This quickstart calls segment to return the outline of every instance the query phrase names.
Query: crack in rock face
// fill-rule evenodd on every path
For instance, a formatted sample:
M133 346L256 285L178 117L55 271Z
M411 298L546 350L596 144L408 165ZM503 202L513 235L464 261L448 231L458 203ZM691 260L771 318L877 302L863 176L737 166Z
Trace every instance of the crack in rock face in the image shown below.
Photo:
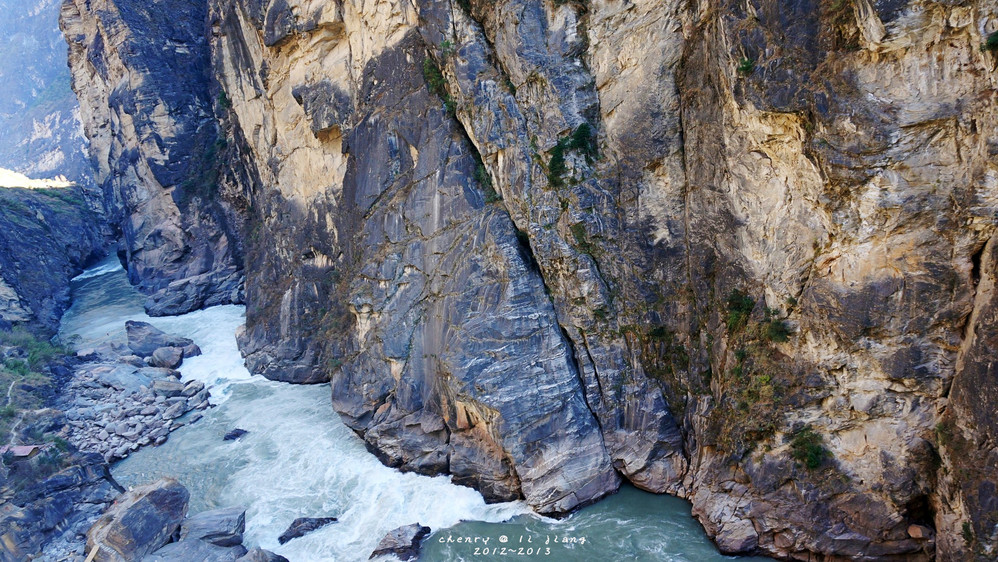
M149 311L167 314L223 302L246 302L247 320L238 338L250 371L278 381L331 384L333 408L385 464L473 485L491 500L523 498L539 512L564 513L615 491L623 478L646 490L683 496L723 553L761 552L788 559L918 560L992 558L996 551L994 403L971 396L994 387L990 351L998 179L995 51L988 46L998 22L994 4L975 0L958 5L925 0L630 2L319 0L209 0L204 4L66 1L61 18L98 181L121 233L130 279L150 294Z

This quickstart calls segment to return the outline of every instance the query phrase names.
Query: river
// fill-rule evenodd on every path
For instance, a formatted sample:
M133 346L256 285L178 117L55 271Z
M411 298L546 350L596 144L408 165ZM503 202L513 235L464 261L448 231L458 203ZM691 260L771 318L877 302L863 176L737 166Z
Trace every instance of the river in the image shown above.
M186 360L181 368L184 380L199 379L211 389L213 405L200 421L175 431L164 445L141 449L112 467L112 475L127 488L164 476L176 477L191 491L190 512L237 505L247 508L246 545L266 548L297 562L366 561L383 535L397 527L416 522L433 528L419 560L437 562L503 559L565 561L634 560L708 562L724 560L767 560L762 558L733 558L720 555L690 513L690 504L677 498L649 494L625 485L620 493L559 520L534 515L522 501L488 505L475 490L450 483L448 478L405 474L382 465L331 410L328 385L296 386L249 375L235 344L235 331L244 321L243 306L220 306L175 317L147 318L142 309L143 298L129 283L114 255L73 281L74 304L63 318L60 335L81 349L113 339L124 341L125 320L146 320L164 331L194 339L204 355ZM279 546L277 538L294 518L336 516L339 522ZM224 434L235 427L249 432L236 441L223 441Z

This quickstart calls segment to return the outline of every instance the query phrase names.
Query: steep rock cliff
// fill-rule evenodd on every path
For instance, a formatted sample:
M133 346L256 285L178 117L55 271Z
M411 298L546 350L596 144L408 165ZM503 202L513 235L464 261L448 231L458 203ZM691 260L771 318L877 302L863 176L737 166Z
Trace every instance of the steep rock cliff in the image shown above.
M245 211L247 327L239 338L251 370L282 381L332 382L333 406L385 462L409 470L450 473L495 500L522 495L540 511L565 511L614 490L618 473L644 489L682 495L724 552L756 551L797 559L988 559L996 549L993 403L975 391L994 390L995 374L990 367L994 260L988 247L996 222L996 5L988 2L877 1L561 1L210 0L206 24L214 81L204 99L215 100L225 149L225 198ZM114 11L67 4L63 18L97 22L125 37L138 25ZM119 90L169 98L137 68ZM104 84L76 55L77 89ZM106 96L83 98L93 115L116 115ZM136 135L119 138L118 153L142 148ZM143 8L151 19L177 18L159 4ZM138 152L131 166L145 167L154 153ZM173 152L152 158L159 166L184 156ZM145 210L132 206L128 219L141 223ZM170 46L166 34L153 34L149 43ZM187 74L191 92L209 85Z
M102 233L100 217L91 210L80 187L30 189L5 187L0 183L0 329L8 329L13 325L22 325L33 331L51 336L57 331L61 317L70 304L70 280L81 272L83 268L102 256L107 242Z
M242 253L236 231L240 223L238 208L225 202L225 170L219 170L228 140L220 135L208 89L209 63L204 31L206 5L187 1L140 3L109 1L63 2L60 23L69 44L73 87L80 98L84 125L97 184L101 188L109 223L120 232L129 279L151 297L145 306L151 315L176 314L215 304L242 302Z

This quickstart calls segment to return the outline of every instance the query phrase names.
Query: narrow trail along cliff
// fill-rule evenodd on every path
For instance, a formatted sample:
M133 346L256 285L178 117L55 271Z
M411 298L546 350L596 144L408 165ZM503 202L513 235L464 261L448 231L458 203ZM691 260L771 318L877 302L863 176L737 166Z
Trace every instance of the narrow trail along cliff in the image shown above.
M722 551L807 560L989 560L998 555L998 377L994 357L998 336L998 245L998 5L992 0L573 0L65 0L60 17L103 204L122 237L129 279L147 294L150 315L176 314L215 304L246 303L248 320L238 339L249 370L277 381L332 384L332 408L390 466L426 474L445 474L496 501L523 498L540 513L564 513L614 492L624 479L645 490L683 496Z

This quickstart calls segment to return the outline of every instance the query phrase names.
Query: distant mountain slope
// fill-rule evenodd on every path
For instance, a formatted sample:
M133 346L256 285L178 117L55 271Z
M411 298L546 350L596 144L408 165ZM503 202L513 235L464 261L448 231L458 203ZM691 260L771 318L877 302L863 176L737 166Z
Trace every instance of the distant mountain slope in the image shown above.
M48 178L63 175L87 188L93 185L91 168L86 152L86 141L80 124L79 105L70 87L70 76L66 61L67 47L58 27L60 0L0 0L0 165L37 178Z

